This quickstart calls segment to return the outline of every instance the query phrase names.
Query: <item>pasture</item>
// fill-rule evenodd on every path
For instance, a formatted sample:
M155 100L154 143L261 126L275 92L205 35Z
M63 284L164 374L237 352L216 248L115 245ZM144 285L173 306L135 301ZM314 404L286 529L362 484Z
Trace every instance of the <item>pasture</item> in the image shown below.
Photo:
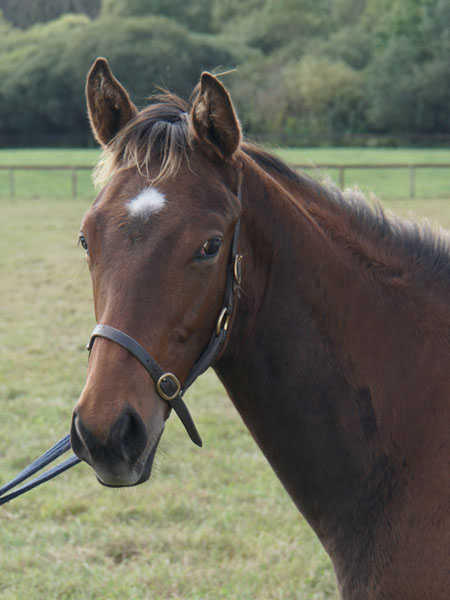
M116 491L100 487L89 467L81 464L54 481L1 508L0 598L55 599L239 599L320 600L337 598L333 572L324 551L270 469L211 371L207 372L185 396L204 440L204 449L197 449L189 440L181 424L174 416L169 420L159 449L151 482L137 488ZM0 481L6 481L68 431L71 411L84 384L87 356L84 348L94 324L89 274L77 238L79 223L94 193L87 178L79 198L72 200L59 172L52 181L48 174L31 172L17 182L17 197L10 200L0 182L2 211L0 243L0 407ZM386 180L375 170L370 187L391 208L406 215L411 211L450 228L450 180L447 172L440 171L424 180L424 188L439 190L408 202L398 181ZM98 151L0 151L0 164L94 164ZM376 160L358 149L352 159L342 151L318 149L279 152L291 162L348 162ZM392 158L389 151L367 150L381 162L430 161L450 162L450 151L413 151Z

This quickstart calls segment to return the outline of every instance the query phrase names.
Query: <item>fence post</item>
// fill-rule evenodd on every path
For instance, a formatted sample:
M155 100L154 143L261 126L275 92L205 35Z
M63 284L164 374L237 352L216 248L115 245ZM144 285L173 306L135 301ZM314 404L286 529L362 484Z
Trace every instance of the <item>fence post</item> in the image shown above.
M415 168L411 165L409 170L410 190L410 199L414 199L415 197Z
M339 185L341 190L344 190L345 184L345 168L341 166L340 168L339 166Z
M10 196L14 198L15 196L15 172L14 168L11 167L9 170L9 184Z
M77 197L77 171L75 167L71 167L71 181L72 193L72 197L75 198Z

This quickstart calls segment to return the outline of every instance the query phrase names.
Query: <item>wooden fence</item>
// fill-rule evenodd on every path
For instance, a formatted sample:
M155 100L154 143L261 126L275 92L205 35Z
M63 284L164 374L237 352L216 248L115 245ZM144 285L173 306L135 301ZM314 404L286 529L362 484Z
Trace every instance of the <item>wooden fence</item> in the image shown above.
M9 172L9 195L14 198L16 194L16 180L15 175L16 171L67 171L71 179L71 191L72 197L77 197L78 189L78 178L77 173L80 171L93 171L93 166L79 165L66 166L58 165L10 165L8 166L4 165L0 165L0 170Z
M378 170L382 169L395 170L405 170L409 171L409 197L412 199L416 197L416 171L422 169L450 169L450 163L425 163L403 164L384 163L376 164L364 164L360 163L354 164L335 164L331 163L323 164L292 164L291 166L296 170L337 170L339 175L339 188L345 189L345 174L346 170Z
M359 164L308 163L301 164L291 164L291 167L296 170L322 171L327 170L338 170L339 186L341 189L345 189L345 174L347 170L378 170L382 169L397 170L409 170L409 198L415 198L416 194L416 171L422 169L450 169L450 163L426 163L404 164L381 163L379 164ZM9 195L14 198L16 194L16 182L15 175L16 171L67 171L71 179L71 195L76 198L78 191L78 180L77 175L79 171L92 171L93 167L84 165L60 166L62 165L37 165L33 166L15 165L5 166L0 164L0 170L9 171Z

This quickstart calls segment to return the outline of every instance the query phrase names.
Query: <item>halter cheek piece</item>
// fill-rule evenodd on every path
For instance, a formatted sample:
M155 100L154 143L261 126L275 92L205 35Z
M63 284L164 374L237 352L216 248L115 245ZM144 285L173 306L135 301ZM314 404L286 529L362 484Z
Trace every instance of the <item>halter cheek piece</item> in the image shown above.
M105 338L123 347L141 363L155 382L156 391L163 400L167 402L179 417L192 441L199 446L202 446L202 441L187 407L182 398L186 391L198 377L210 366L221 350L225 341L234 302L234 290L240 285L242 272L242 255L237 253L237 246L240 228L240 220L235 228L227 270L227 278L223 306L220 312L215 329L207 346L193 367L186 380L183 389L178 379L173 373L164 371L145 349L136 340L120 330L105 324L98 324L93 331L87 348L90 352L97 337Z

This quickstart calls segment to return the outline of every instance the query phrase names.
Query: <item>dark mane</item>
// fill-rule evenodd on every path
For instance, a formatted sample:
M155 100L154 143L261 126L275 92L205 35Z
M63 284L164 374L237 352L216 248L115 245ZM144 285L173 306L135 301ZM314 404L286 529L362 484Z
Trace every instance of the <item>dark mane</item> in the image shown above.
M362 193L354 189L341 191L331 182L319 183L306 175L296 172L280 159L260 148L249 144L244 144L242 150L264 170L277 179L281 178L288 184L296 188L304 200L309 213L330 236L342 243L369 268L400 279L406 275L425 289L432 286L444 284L446 290L450 293L450 239L446 231L433 228L428 222L423 223L407 220L386 212L376 199L370 204Z

